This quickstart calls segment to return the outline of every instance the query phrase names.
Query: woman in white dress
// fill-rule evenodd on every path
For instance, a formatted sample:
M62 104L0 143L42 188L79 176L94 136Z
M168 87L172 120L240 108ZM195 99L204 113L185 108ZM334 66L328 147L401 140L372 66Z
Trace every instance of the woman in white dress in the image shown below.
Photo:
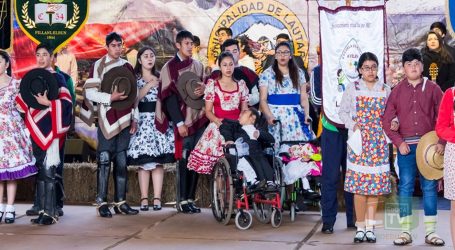
M153 210L161 210L161 197L164 173L163 164L174 162L174 154L175 150L174 145L174 134L171 126L164 134L157 130L155 126L155 112L158 89L158 85L159 74L155 66L155 53L153 49L149 47L144 47L138 51L135 71L138 77L137 84L139 89L138 93L137 104L139 111L138 131L131 137L128 153L128 161L129 165L140 165L138 175L141 194L141 211L149 211L149 200L148 195L150 176L151 173L153 184Z

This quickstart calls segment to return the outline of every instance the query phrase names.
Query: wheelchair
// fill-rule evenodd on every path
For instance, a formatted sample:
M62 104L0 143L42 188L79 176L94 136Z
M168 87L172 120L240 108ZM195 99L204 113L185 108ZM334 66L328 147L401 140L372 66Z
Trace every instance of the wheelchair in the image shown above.
M224 156L218 160L213 169L210 186L211 196L211 206L214 217L217 221L225 225L229 223L235 212L235 224L238 229L245 230L251 227L253 218L250 209L252 205L256 219L262 223L270 223L275 228L280 227L282 220L280 191L282 180L281 164L280 160L272 155L267 155L267 158L274 171L274 181L277 185L276 190L250 190L242 172L236 169L239 158L235 145L228 145L224 147ZM230 149L234 150L236 154L230 154Z
M305 190L304 190L301 177L292 184L288 185L283 183L281 190L281 201L282 205L285 209L291 211L289 213L291 222L294 222L296 217L297 211L309 205L313 207L317 207L321 214L321 203L320 205L321 187L320 176L306 176L309 180L310 186L315 193L319 195L319 199L309 200L305 200L304 197ZM274 120L276 126L279 126L280 139L279 144L280 146L284 144L291 145L289 146L309 143L313 143L315 141L283 141L283 132L282 125L280 120ZM281 166L284 166L283 160L279 159ZM311 124L309 128L311 131Z

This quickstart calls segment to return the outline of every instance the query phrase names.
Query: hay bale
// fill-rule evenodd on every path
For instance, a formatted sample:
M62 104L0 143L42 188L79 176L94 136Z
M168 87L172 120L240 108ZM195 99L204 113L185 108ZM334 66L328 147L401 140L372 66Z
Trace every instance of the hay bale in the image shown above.
M94 203L96 194L96 175L97 163L66 163L64 167L64 172L63 177L66 197L65 204L82 204L86 205ZM176 188L175 169L175 164L168 164L164 166L165 171L163 184L162 197L163 204L169 202L175 201ZM133 205L139 205L141 197L140 192L137 174L138 166L128 166L128 186L127 201ZM31 177L18 182L17 201L32 202L35 189L35 177ZM210 181L208 175L200 175L196 197L199 206L206 207L210 204L210 191L209 187ZM109 183L108 200L113 202L113 197L114 189L112 173L111 172ZM151 182L149 192L149 197L153 199L153 187Z

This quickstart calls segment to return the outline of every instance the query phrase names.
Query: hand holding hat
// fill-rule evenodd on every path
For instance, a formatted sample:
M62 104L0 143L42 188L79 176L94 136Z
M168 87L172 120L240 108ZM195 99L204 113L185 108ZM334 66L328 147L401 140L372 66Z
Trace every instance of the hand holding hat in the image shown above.
M417 146L416 153L416 158L417 164L419 171L426 179L431 180L437 180L443 178L444 158L441 152L444 148L438 142L439 138L437 136L435 131L432 131L422 136Z
M34 95L38 103L41 105L49 107L51 104L51 103L48 98L47 95L47 90L44 91L46 92L42 93L44 94L38 93L35 95Z
M113 90L111 94L111 102L117 101L121 101L127 98L129 97L126 94L125 96L125 91L121 92L118 91L118 86L114 86Z

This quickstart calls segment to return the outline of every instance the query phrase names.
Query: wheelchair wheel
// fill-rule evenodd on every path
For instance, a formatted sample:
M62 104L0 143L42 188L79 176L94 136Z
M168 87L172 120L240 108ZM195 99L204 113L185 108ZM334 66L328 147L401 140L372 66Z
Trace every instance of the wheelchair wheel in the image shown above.
M282 171L283 165L280 159L276 157L274 157L273 160L274 178L275 182L279 185L280 189L279 188L280 192L281 204L284 204L286 197L286 192L285 185L283 182L283 176Z
M241 211L237 212L235 219L235 223L238 229L242 230L246 230L250 228L252 224L252 215L247 211L239 210Z
M278 228L281 224L282 220L282 214L280 210L278 209L273 209L273 211L271 217L271 223L274 228Z
M283 165L280 159L276 157L275 156L273 162L274 176L274 180L280 187L284 186L283 182L283 178L282 169Z
M212 175L211 184L211 204L212 212L216 220L221 223L227 225L230 221L233 209L233 201L234 195L232 181L232 177L230 174L230 168L229 164L225 158L221 158L214 167Z
M294 222L295 221L296 211L296 207L295 203L292 203L290 209L290 218L291 222Z
M254 202L254 197L253 199L253 204L254 214L257 220L261 222L262 223L266 224L270 222L270 220L272 212L272 205L258 202ZM259 195L261 199L265 199L264 195L260 194L255 194L258 195Z

